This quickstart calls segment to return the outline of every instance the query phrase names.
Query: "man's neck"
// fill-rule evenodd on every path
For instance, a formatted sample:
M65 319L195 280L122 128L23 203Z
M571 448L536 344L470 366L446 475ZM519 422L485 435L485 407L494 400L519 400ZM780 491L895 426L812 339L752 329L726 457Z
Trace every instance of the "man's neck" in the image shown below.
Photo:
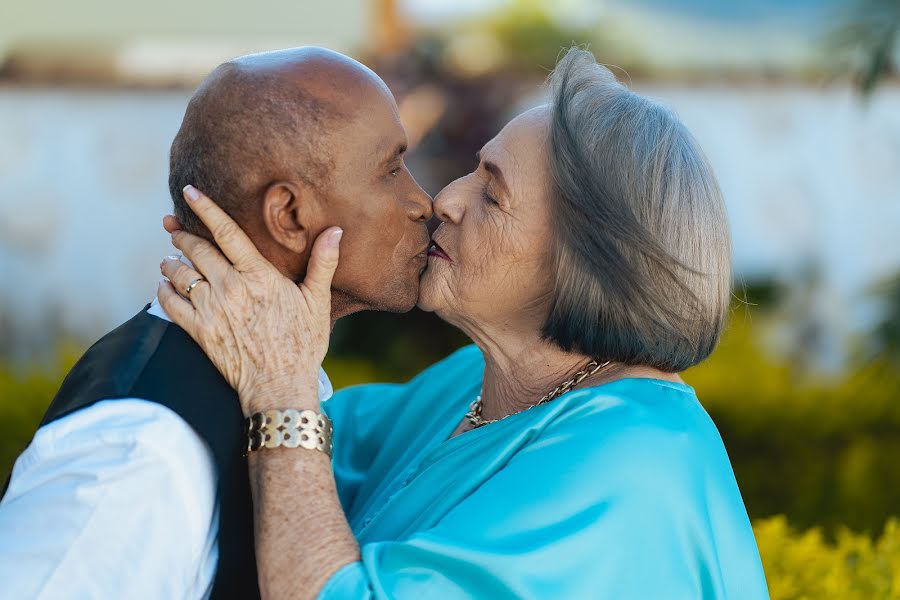
M349 294L338 289L332 288L331 311L332 326L341 318L369 309L370 307Z

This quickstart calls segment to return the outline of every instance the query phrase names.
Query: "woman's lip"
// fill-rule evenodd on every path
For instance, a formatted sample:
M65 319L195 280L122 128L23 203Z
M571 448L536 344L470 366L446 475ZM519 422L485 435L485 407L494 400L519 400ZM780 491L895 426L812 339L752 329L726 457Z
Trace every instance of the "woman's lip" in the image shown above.
M433 256L444 259L450 262L453 262L450 258L435 241L428 251L428 256Z

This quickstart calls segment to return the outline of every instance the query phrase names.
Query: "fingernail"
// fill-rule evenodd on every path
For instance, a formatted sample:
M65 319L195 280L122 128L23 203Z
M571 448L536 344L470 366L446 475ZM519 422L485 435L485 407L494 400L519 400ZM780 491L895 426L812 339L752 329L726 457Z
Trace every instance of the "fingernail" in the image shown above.
M180 261L182 256L178 255L169 255L164 258L167 260L176 261Z
M199 191L191 185L189 184L183 188L183 191L189 201L195 201L199 199L200 195Z
M343 229L338 229L330 235L328 240L329 246L337 248L338 246L343 234Z

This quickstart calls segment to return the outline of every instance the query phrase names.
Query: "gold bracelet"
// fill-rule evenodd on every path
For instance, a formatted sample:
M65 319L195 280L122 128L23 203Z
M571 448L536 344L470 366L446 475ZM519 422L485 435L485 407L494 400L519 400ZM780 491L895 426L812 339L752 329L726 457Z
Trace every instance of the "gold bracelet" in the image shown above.
M294 448L299 447L321 451L331 458L332 450L332 424L327 415L308 409L304 410L289 409L285 410L271 410L256 413L245 419L244 426L244 456L265 447L270 449L279 447Z

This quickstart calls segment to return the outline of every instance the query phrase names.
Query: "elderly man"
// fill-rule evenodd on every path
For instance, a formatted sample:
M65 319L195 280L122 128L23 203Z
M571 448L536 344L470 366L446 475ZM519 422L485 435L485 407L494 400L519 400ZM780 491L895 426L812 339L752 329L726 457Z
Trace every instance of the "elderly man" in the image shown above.
M237 442L243 418L237 396L199 347L153 302L135 317L98 341L71 370L27 449L18 460L0 507L0 576L7 596L20 598L93 597L142 598L258 597L251 500L246 461ZM314 239L330 225L343 229L342 260L333 282L332 319L365 309L403 312L414 308L429 241L425 223L432 215L431 199L416 183L404 165L406 138L392 94L376 74L351 58L321 48L300 48L241 57L218 67L193 95L171 150L170 186L176 213L185 230L212 238L186 205L181 190L189 183L213 195L279 271L297 281L303 280ZM319 396L324 401L332 391L326 375L320 369ZM179 291L188 298L199 280Z

